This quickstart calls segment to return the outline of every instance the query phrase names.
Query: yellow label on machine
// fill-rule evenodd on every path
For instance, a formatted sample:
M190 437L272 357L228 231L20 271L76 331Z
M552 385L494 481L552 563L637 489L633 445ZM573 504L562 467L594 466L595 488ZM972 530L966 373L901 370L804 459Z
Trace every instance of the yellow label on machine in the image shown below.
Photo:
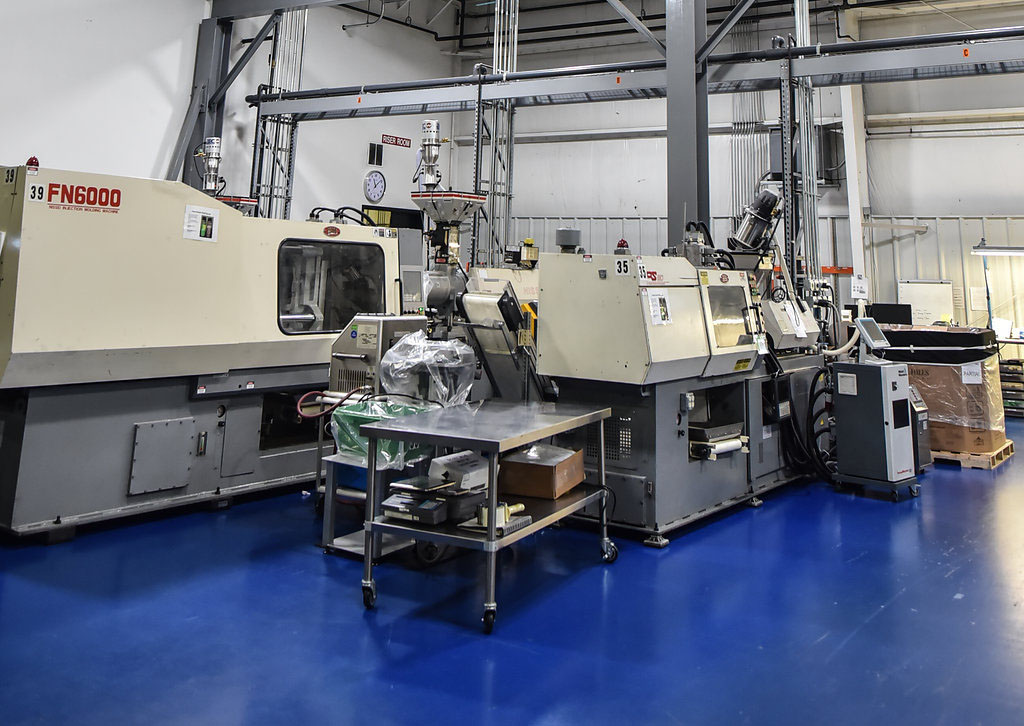
M738 360L734 367L734 371L742 371L747 370L750 366L752 359L747 358Z

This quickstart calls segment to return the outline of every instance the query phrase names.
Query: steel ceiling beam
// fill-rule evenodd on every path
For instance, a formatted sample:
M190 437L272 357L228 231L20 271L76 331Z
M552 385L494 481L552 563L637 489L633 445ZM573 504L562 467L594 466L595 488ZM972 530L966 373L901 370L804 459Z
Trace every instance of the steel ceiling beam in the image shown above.
M231 85L249 62L260 49L261 45L269 36L281 19L283 11L275 11L270 17L251 41L243 54L210 95L207 104L211 108L219 104Z
M635 30L665 58L667 52L666 47L642 21L620 0L606 0L609 5Z
M1014 73L1024 73L1024 42L1024 38L968 44L956 43L936 46L829 55L797 57L792 60L793 75L810 77L818 87ZM316 91L304 91L310 97L262 101L261 111L264 115L297 114L301 120L378 116L441 110L472 110L476 100L476 84L453 79L448 84L432 85L426 80L424 88L407 88L368 93L344 93L316 96ZM515 98L518 105L532 106L665 97L668 80L666 69L649 67L638 70L616 70L549 77L484 83L481 92L485 99ZM717 94L779 88L780 60L715 64L713 56L707 76L709 93Z
M268 15L277 11L283 11L316 7L338 5L340 0L307 0L303 1L289 0L214 0L211 12L211 18L226 20L233 20Z

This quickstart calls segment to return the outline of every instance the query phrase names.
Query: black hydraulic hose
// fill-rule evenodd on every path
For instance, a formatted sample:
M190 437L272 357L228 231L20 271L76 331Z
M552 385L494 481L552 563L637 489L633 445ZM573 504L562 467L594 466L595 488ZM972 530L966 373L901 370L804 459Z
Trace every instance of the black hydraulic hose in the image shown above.
M828 467L829 460L825 458L818 444L816 433L816 422L820 416L827 412L825 408L819 409L814 408L818 398L828 393L827 387L816 390L819 381L827 374L827 369L823 367L818 370L812 378L809 390L809 399L805 425L805 432L806 444L813 463L819 475L828 482L833 482L833 473Z
M837 307L833 301L823 299L816 302L817 306L825 308L830 311L829 314L832 330L830 334L833 338L833 344L837 344L839 339L839 323L841 316ZM825 286L831 287L826 284Z
M716 249L714 252L716 259L720 258L719 263L721 266L721 261L727 262L727 269L734 270L736 269L735 258L729 251Z
M377 223L368 215L363 211L354 207L348 206L342 206L333 211L336 216L340 218L346 212L351 212L359 216L362 220L358 222L365 226L377 226ZM354 219L351 221L358 221Z

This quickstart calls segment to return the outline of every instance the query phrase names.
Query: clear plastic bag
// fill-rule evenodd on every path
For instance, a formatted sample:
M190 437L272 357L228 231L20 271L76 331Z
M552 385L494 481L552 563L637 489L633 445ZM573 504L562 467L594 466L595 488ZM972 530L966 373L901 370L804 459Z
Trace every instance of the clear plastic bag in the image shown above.
M964 364L918 363L908 364L910 382L915 385L928 407L930 421L974 429L1005 431L1005 423L1000 381L999 360L997 355L992 355L983 360Z
M384 400L369 400L340 406L332 414L331 430L340 456L348 463L355 466L367 467L368 439L359 434L360 425L419 413L436 408L432 405ZM432 453L432 447L392 440L380 439L377 446L377 470L392 469L400 470L413 463L423 460Z
M454 340L429 340L423 331L416 331L405 336L386 352L381 361L381 382L384 392L434 401L446 407L466 403L475 376L476 358L472 348L463 342Z
M1005 443L1005 422L1001 389L998 356L992 355L983 360L960 364L908 363L910 381L917 389L928 408L929 428L932 450L981 453L995 451Z

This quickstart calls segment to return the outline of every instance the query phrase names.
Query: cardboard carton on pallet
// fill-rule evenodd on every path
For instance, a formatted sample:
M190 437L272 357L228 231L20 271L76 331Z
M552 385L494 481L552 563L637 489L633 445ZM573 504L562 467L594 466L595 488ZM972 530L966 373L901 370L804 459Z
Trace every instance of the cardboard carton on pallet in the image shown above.
M992 355L980 361L956 364L934 363L913 363L908 365L911 384L916 386L929 409L931 448L935 451L987 454L1000 450L1006 442L1004 413L1000 382L998 355Z

